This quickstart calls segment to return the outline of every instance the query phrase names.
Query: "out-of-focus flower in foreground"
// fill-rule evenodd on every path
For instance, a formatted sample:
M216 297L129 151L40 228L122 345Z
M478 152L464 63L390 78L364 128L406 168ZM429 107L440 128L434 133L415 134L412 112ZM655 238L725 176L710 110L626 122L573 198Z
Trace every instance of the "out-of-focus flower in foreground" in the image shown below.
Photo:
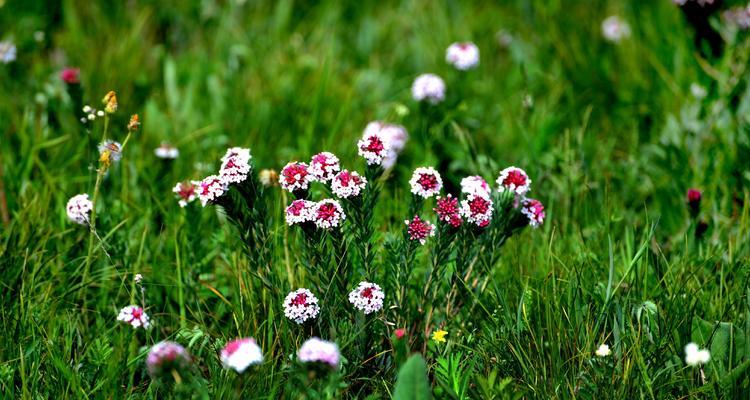
M155 155L160 159L171 160L178 158L179 154L179 149L168 143L162 141L161 145L154 150Z
M700 349L697 344L692 342L686 345L684 350L685 354L685 361L687 365L695 367L703 365L709 362L711 357L709 350L705 349Z
M259 173L259 181L264 187L268 187L276 185L279 181L279 175L275 170L271 169L262 169Z
M232 369L242 374L248 367L262 363L263 359L262 351L260 347L253 338L248 337L233 340L227 343L220 353L220 358L223 366L228 369Z
M299 361L303 363L320 363L328 366L334 369L338 369L340 362L340 354L338 346L333 342L326 341L316 337L312 337L303 343L297 353Z
M608 41L615 43L619 43L620 41L629 37L631 33L629 24L618 16L609 16L602 23L602 36Z
M606 344L601 344L594 353L599 357L606 357L610 355L611 351L608 345Z
M437 104L441 102L445 99L445 91L446 89L444 81L438 75L427 73L418 76L413 83L411 89L413 99L419 102L425 101L431 104Z
M174 342L168 341L163 341L153 345L147 356L146 361L147 370L152 377L161 377L169 375L174 372L179 374L179 372L188 367L191 361L190 355L184 347Z

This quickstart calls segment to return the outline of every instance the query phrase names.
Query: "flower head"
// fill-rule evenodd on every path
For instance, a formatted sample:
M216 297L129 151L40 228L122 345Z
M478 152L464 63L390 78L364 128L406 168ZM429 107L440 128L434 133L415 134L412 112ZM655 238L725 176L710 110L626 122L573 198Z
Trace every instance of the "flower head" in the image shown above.
M685 362L690 366L700 366L709 362L711 357L709 349L700 349L697 344L691 342L685 346Z
M438 75L427 73L429 74L423 74L418 76L413 83L411 89L413 99L420 102L425 101L432 104L437 104L441 102L445 99L445 90L446 90L444 81Z
M446 61L459 70L468 70L476 67L479 63L479 49L473 42L458 42L450 45L446 51Z
M409 235L409 239L415 241L419 241L420 244L424 245L427 238L435 235L435 225L427 221L421 220L416 214L413 219L404 221L407 226L407 234Z
M691 215L695 217L699 214L700 210L700 206L702 198L702 194L700 190L693 188L687 190L687 201L690 211Z
M529 223L533 228L537 228L543 224L546 215L545 213L543 204L539 200L527 198L522 201L522 206L520 211L528 218Z
M309 172L319 181L325 183L333 179L334 175L340 170L340 165L338 157L329 152L321 152L312 157L309 167Z
M157 157L161 159L172 160L178 158L179 154L179 150L175 147L168 143L162 142L159 147L155 148L154 153Z
M116 320L124 322L131 325L135 329L141 327L147 329L151 326L149 317L141 307L135 305L131 305L125 307L121 309Z
M477 175L472 175L474 176L469 176L462 179L461 184L462 193L469 194L475 194L487 197L491 194L491 189L487 182L481 176Z
M89 199L88 194L80 194L70 198L67 203L66 210L68 218L73 222L83 225L87 225L89 221L89 214L93 208L93 204Z
M481 227L488 226L492 218L493 210L493 202L489 197L473 194L468 194L465 199L461 201L460 214L467 221Z
M286 209L286 221L289 226L309 222L313 220L314 210L316 203L303 199L299 199L293 201Z
M617 16L611 16L602 21L602 33L605 39L610 42L617 43L626 38L630 37L630 28L627 22L626 22Z
M367 182L366 178L362 177L355 171L343 170L334 176L331 183L331 191L337 196L341 198L350 198L359 196L366 186Z
M321 363L329 366L334 369L338 368L340 361L340 354L338 346L333 342L326 341L316 337L312 337L303 343L297 353L299 361L303 363Z
M220 358L224 368L236 370L239 373L243 373L249 366L259 364L263 362L263 357L261 349L253 338L248 337L233 340L227 343L220 353Z
M601 344L595 352L595 354L599 357L605 357L609 356L611 352L610 347L606 344Z
M326 199L316 203L312 208L312 217L313 221L318 228L327 229L332 229L340 226L341 222L346 218L342 207L337 200Z
M153 377L158 377L168 375L174 370L179 372L190 364L190 355L184 347L174 342L168 341L163 341L153 345L147 356L146 363L149 374Z
M140 127L141 123L138 114L132 114L130 118L127 127L128 131L133 132L137 130Z
M282 188L290 192L308 189L310 183L314 181L315 177L310 172L307 164L298 162L289 162L281 171L280 181L279 181Z
M122 156L122 147L120 143L115 141L110 140L106 140L98 145L98 149L100 154L100 162L106 166L108 166L112 163L118 162Z
M394 335L396 339L402 339L406 334L406 330L403 328L396 328L398 329L394 330Z
M232 183L240 183L245 181L251 170L250 160L251 160L250 150L245 148L234 147L228 149L224 156L222 158L222 163L220 169L220 178L228 185Z
M105 106L104 112L111 114L117 111L118 105L116 94L114 91L109 91L105 96L102 101Z
M215 175L211 175L196 183L198 187L198 197L200 200L203 207L224 195L228 188L226 182L219 176Z
M410 184L412 193L426 199L438 194L442 188L443 184L440 174L433 167L418 167L414 172L409 182Z
M80 73L80 69L68 67L63 69L60 73L60 79L69 85L74 85L80 83L80 79L79 77Z
M363 138L372 135L376 135L389 145L379 163L384 168L391 168L395 163L398 157L408 140L408 134L405 128L401 125L391 124L380 121L371 121L366 127L364 133ZM362 153L359 154L364 156Z
M379 285L368 282L360 282L357 288L356 288L349 293L349 301L356 309L363 311L366 315L381 310L383 306L384 293Z
M433 209L438 216L438 220L448 224L454 228L458 228L462 222L458 203L458 199L454 198L450 193L445 197L437 197L436 203L436 207Z
M275 170L269 169L264 169L259 172L259 180L261 184L265 187L269 187L277 184L279 180L278 174Z
M17 53L17 49L15 45L11 42L7 41L2 41L4 42L0 42L0 62L7 64L16 60Z
M197 187L196 182L185 181L177 183L172 190L178 198L180 207L185 207L189 203L193 201L197 196L196 191Z
M283 303L285 316L298 324L302 324L307 321L316 318L320 310L318 303L318 299L306 288L302 288L289 293L286 297Z
M440 342L445 343L447 340L445 338L448 334L448 332L444 330L441 329L433 332L431 337L434 341L439 343Z
M142 274L138 273L134 275L134 282L137 284L141 284L143 278Z
M388 155L391 150L390 141L379 131L370 130L366 129L363 138L357 142L358 154L364 158L368 165L381 165L383 161Z
M502 170L499 175L496 181L498 187L498 191L502 193L507 190L515 193L520 196L524 196L530 189L531 181L525 171L519 168L511 166Z

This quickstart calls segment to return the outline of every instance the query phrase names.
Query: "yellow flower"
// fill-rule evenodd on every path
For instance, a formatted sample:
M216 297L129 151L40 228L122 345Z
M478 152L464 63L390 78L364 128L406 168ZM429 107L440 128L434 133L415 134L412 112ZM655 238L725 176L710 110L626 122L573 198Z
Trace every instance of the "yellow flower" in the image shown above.
M105 149L105 150L101 152L99 160L105 168L109 167L110 166L111 158L111 151L107 149Z
M127 128L129 131L133 131L137 130L140 125L139 117L138 114L133 114L130 119L129 124L128 122Z
M445 336L449 333L448 332L441 329L441 330L434 331L432 334L432 340L436 341L437 342L446 342Z
M118 105L116 95L114 91L109 91L105 96L102 101L103 104L105 104L105 112L109 113L110 114L114 113L117 109Z

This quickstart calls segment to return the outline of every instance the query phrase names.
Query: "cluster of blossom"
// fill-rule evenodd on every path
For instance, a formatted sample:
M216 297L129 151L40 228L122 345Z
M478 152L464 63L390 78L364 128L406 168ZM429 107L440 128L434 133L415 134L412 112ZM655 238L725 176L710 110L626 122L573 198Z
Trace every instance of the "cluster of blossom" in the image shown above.
M184 347L177 343L169 341L163 341L152 346L147 356L146 361L147 370L152 377L159 377L168 375L175 371L179 371L187 367L191 361L191 357Z
M458 203L458 199L454 198L450 193L445 197L437 197L436 202L436 207L432 210L438 215L438 220L448 224L449 225L454 228L458 228L462 223L462 219Z
M357 145L358 149L358 154L364 158L368 165L379 165L386 169L393 167L399 155L403 150L408 139L408 134L406 130L403 126L379 121L371 121L366 127L363 133L362 139L358 141Z
M93 207L93 203L89 198L88 194L80 194L70 198L67 203L66 210L67 215L70 221L82 225L87 225L89 221L89 215Z
M76 85L80 83L80 68L75 68L69 67L63 69L60 73L60 79L64 82L69 85Z
M479 63L479 49L473 42L458 42L450 45L446 51L446 61L459 70L467 70L475 68Z
M311 222L318 228L330 230L339 227L346 216L341 205L337 200L330 199L326 199L316 202L300 199L293 201L286 209L286 221L289 226Z
M178 158L179 154L179 150L174 146L166 142L162 142L159 147L154 150L155 155L160 159L171 160Z
M178 203L181 207L185 207L189 203L197 198L196 188L198 187L195 182L186 181L177 183L172 190L178 198Z
M629 24L618 16L610 16L603 20L602 25L602 34L605 40L615 43L618 43L624 39L630 37L631 32Z
M100 154L100 161L108 165L111 163L117 162L121 159L122 155L122 145L118 142L111 140L106 140L98 145L98 150Z
M413 99L419 102L423 101L434 105L442 102L445 98L446 85L442 78L434 74L427 73L418 76L414 81L411 88L411 91Z
M329 366L330 368L337 369L340 363L340 354L339 349L336 343L323 340L317 337L312 337L304 342L297 353L298 358L301 363L317 363Z
M148 329L151 325L149 317L141 307L135 305L131 305L125 307L121 309L117 317L118 321L124 322L130 325L135 329L140 328Z
M240 338L228 342L220 352L220 359L223 366L228 369L232 369L239 373L243 373L250 366L263 363L263 355L260 347L252 337Z
M426 243L427 238L435 235L435 225L428 221L422 220L419 216L415 215L412 220L405 220L404 222L407 227L407 232L409 239L413 241L417 241L423 245Z
M334 176L331 182L331 191L340 198L351 198L359 196L367 185L367 180L355 171L342 170Z
M543 224L545 216L544 206L537 200L525 197L530 190L531 184L531 180L523 169L511 166L502 170L497 179L498 191L502 193L506 191L514 193L519 200L520 212L528 218L529 225L536 228Z
M289 293L286 297L283 303L284 313L286 317L298 324L302 324L309 320L315 319L318 315L320 311L317 297L309 290L305 288L301 288Z
M178 183L172 190L177 196L181 207L185 207L189 203L197 197L204 207L215 202L228 191L230 185L235 184L241 184L246 181L252 169L251 162L252 157L249 148L232 147L227 150L221 160L221 165L218 175L210 175L199 181L184 182ZM179 154L176 148L163 144L164 149L164 153L161 153L161 148L156 150L156 154L161 158L174 158Z
M86 115L80 119L82 123L85 123L89 121L93 121L98 117L102 117L105 115L104 111L100 110L96 110L96 109L88 105L86 105L82 108L82 112Z
M435 196L439 193L443 186L443 182L439 173L433 167L420 167L415 169L409 182L411 189L411 193L412 193L425 199Z
M725 11L722 15L723 19L729 24L736 26L739 30L750 30L750 4L740 7L736 7Z
M690 366L700 366L709 362L711 357L709 350L705 349L700 349L697 344L692 342L686 345L684 350L685 354L685 362Z
M361 282L355 289L350 292L348 297L351 304L353 304L356 309L363 311L366 315L381 310L383 306L383 301L385 296L380 286L374 283L366 282Z

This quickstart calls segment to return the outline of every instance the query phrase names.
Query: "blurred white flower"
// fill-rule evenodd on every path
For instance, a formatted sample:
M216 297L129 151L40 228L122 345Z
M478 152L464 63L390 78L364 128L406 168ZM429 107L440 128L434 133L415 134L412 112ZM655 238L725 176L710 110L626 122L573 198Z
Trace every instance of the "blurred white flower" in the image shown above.
M259 364L263 362L263 357L261 349L253 338L248 337L234 340L227 343L221 352L220 356L222 364L225 368L233 369L239 373L244 372L249 366Z
M175 147L166 142L162 142L160 146L155 149L154 152L157 157L162 159L166 159L170 160L175 159L179 156L179 150Z
M692 83L690 86L690 91L693 96L697 99L702 99L706 97L707 93L706 89L702 86L701 85L696 83Z
M596 351L595 354L600 357L606 357L610 355L611 351L608 345L606 344L601 344Z
M602 21L602 33L605 39L613 43L617 43L624 39L629 37L631 32L628 23L623 20L618 16L611 16Z
M700 349L698 345L692 342L685 346L685 361L687 365L692 366L700 366L705 364L710 361L710 354L709 350L705 349Z
M441 102L445 99L445 93L446 87L444 82L438 75L427 73L418 76L413 83L411 88L412 96L417 102L426 101L432 104L437 104Z
M473 42L458 42L450 45L446 51L446 61L459 70L468 70L476 67L479 63L480 56L478 47Z
M17 50L15 45L11 42L7 41L2 41L4 42L0 42L0 61L5 64L7 64L16 60Z

